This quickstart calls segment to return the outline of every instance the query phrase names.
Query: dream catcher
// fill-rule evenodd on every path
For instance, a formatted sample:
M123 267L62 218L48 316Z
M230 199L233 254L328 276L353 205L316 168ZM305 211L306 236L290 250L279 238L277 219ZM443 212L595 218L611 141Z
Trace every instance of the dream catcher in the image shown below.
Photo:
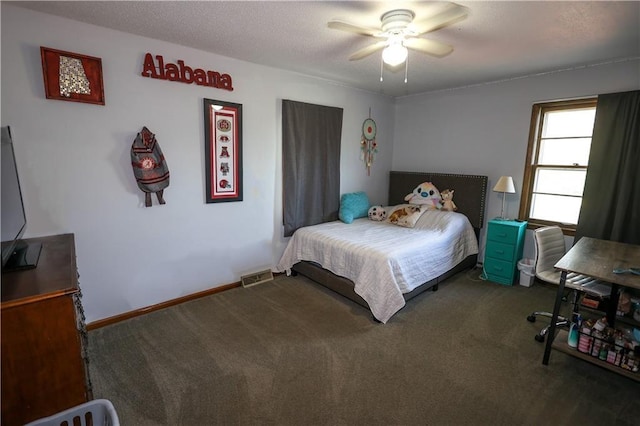
M369 113L369 118L365 119L362 127L361 150L361 159L365 164L368 176L370 176L370 169L374 160L374 156L377 152L377 143L375 139L377 131L377 127L375 121L371 118Z

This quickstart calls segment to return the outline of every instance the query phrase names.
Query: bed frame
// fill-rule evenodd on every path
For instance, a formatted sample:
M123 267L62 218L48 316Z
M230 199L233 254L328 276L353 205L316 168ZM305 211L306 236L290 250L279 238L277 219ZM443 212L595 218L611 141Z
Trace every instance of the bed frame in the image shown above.
M454 201L458 209L457 211L466 215L474 229L478 240L484 219L487 183L487 176L452 174L390 171L388 206L406 203L404 197L422 182L432 182L439 190L454 189ZM321 285L330 289L369 309L367 302L354 291L354 283L349 279L336 275L313 262L303 261L294 265L292 269L295 273L299 273ZM456 266L438 277L426 282L403 296L406 301L429 289L437 290L439 283L461 271L474 267L477 263L477 255L471 255Z

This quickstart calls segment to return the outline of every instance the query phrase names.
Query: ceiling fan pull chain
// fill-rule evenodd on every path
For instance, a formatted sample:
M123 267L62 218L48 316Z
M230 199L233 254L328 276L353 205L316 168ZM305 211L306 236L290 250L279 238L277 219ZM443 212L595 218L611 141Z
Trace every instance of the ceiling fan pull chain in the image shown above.
M408 62L409 58L408 55L405 61L405 77L404 81L405 85L407 83L408 67Z
M383 82L383 60L381 56L380 63L381 63L380 70L380 82Z

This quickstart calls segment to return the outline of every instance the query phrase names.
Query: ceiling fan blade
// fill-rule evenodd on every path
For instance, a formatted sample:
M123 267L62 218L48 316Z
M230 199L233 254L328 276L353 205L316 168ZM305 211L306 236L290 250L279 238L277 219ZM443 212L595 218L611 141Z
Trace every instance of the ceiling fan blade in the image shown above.
M453 51L453 47L444 43L432 40L419 38L409 38L404 41L404 46L410 49L416 50L433 56L439 57L443 57L449 54Z
M468 14L468 10L466 7L451 3L448 9L421 22L414 25L419 35L434 31L453 24L467 18Z
M332 20L328 22L327 26L332 29L335 29L354 33L367 36L377 36L381 33L380 29L374 28L364 27L338 20Z
M353 53L349 58L350 61L358 60L370 55L382 49L387 45L387 41L381 41L370 45Z

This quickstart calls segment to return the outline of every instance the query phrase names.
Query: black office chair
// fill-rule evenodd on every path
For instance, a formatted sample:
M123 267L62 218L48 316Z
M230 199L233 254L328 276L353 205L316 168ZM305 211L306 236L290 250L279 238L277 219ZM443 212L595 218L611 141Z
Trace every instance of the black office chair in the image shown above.
M565 255L566 251L564 236L560 226L548 226L536 229L533 233L535 246L535 275L538 279L551 284L559 285L562 272L553 266ZM568 272L564 287L570 290L570 295L563 298L566 302L570 297L573 308L572 312L578 312L579 299L581 292L601 297L610 294L610 285L587 276ZM527 317L527 321L534 322L538 316L551 318L553 313L544 311L536 311ZM556 327L569 327L570 319L558 315ZM543 342L551 325L547 325L535 337L536 341Z

